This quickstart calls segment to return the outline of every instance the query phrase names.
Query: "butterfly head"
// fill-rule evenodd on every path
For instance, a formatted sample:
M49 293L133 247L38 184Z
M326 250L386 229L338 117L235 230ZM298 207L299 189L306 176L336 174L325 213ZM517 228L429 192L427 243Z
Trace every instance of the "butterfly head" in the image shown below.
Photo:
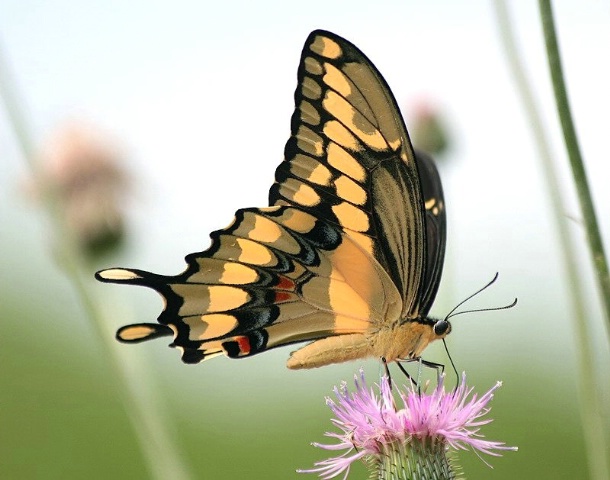
M446 319L441 319L443 320L438 320L434 323L433 328L434 334L439 338L443 338L451 332L452 328L451 323Z

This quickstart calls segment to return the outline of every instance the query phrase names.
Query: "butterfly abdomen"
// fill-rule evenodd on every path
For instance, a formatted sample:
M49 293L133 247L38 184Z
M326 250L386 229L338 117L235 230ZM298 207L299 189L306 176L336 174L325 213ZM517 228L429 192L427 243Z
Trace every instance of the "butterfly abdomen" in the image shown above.
M338 363L370 357L374 354L370 340L365 334L350 334L330 337L315 341L296 351L292 352L287 362L287 367L291 369L306 369L320 367L334 363Z

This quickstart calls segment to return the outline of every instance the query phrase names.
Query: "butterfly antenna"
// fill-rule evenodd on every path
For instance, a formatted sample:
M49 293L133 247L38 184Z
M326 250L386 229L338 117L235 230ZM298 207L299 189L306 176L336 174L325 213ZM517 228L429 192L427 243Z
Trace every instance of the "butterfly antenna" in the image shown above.
M512 308L516 305L518 301L516 297L513 302L511 304L499 307L495 307L476 309L463 311L451 314L449 314L446 318L446 320L453 317L457 316L461 314L481 312L494 311L503 310Z
M461 314L470 313L501 310L513 308L517 303L517 297L511 304L499 307L494 307L477 309L455 312L458 308L491 286L498 278L499 274L497 271L493 278L485 285L459 303L446 315L445 320L449 320L451 318ZM445 339L443 337L442 341L447 355L450 361L453 370L456 375L456 389L460 382L460 377L454 362L451 356Z
M445 320L449 319L458 308L465 303L474 297L479 294L493 284L497 279L499 275L499 272L496 272L496 273L491 281L490 281L484 286L463 300L454 307L445 318Z

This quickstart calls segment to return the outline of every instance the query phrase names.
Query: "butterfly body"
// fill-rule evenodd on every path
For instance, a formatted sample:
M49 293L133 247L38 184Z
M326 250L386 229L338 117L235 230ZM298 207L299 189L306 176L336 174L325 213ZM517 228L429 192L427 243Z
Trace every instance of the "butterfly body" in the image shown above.
M184 362L195 363L222 354L234 359L249 356L280 346L307 341L313 342L290 354L288 368L309 368L366 357L382 357L389 361L418 357L429 343L450 333L446 325L427 317L440 282L445 246L445 212L442 188L436 167L429 157L413 150L395 100L383 78L369 60L352 44L330 32L314 31L307 40L301 58L290 137L269 194L269 207L239 209L232 224L211 234L211 248L186 256L187 269L177 276L164 276L133 269L109 269L97 273L99 281L143 285L157 290L166 302L157 324L131 324L118 330L117 339L126 342L137 342L168 335L175 337L172 346L181 349Z
M434 340L441 338L434 333L433 327L435 320L426 320L421 322L410 320L400 325L384 328L364 334L351 334L319 340L292 353L287 363L288 368L295 369L320 367L332 363L337 363L364 358L383 358L387 363L399 360L418 358L426 346Z

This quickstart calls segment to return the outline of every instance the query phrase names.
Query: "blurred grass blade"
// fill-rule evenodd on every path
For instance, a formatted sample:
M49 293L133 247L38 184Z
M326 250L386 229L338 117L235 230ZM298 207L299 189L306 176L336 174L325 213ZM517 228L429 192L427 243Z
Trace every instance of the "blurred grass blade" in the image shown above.
M562 128L566 147L579 199L592 258L606 318L606 332L610 339L610 277L607 261L583 162L571 114L566 90L550 0L539 0L539 5L550 71L558 113Z

